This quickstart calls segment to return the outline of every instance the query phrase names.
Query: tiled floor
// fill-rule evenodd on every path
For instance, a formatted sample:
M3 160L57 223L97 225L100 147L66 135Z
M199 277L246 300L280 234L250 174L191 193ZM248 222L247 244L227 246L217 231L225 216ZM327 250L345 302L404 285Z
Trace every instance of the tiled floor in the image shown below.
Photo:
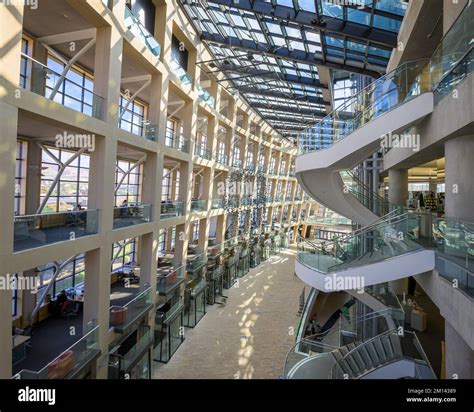
M299 297L305 285L294 274L295 251L287 249L253 269L227 292L228 297L226 306L215 305L207 307L209 311L194 329L185 329L185 340L168 364L155 364L155 378L161 379L170 378L179 378L200 379L205 378L228 379L257 379L261 378L278 379L281 374L287 352L295 342L295 336L290 334L292 329L296 330L298 322ZM306 296L310 290L306 285Z

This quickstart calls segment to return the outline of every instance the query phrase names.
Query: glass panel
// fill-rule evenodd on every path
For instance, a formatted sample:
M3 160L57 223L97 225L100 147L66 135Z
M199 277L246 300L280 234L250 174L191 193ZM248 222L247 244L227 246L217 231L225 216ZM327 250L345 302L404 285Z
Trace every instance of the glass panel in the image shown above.
M114 209L113 225L113 229L117 229L144 223L150 222L152 218L151 217L151 205L145 204L135 204L135 205L116 207Z
M87 90L87 101L83 100L83 94L86 90L82 84L76 83L68 78L61 76L63 68L52 59L48 59L48 67L41 63L22 53L22 60L28 61L32 68L32 74L29 89L33 92L41 95L50 98L55 86L60 85L57 91L54 95L54 101L76 110L92 116L98 119L103 119L105 108L105 99ZM20 78L20 85L26 86L23 81L23 85ZM86 106L83 102L88 103Z
M36 215L16 216L14 219L14 250L15 252L38 247L54 243L66 241L98 233L98 222L99 210L86 210L88 211L49 213Z
M110 307L110 326L123 330L124 329L137 320L145 313L149 310L152 304L151 289L149 286L148 288L140 293L125 305L121 306L114 305Z
M95 326L73 345L39 371L22 370L12 378L19 379L66 379L85 366L89 362L90 362L100 353L99 338L99 327Z
M183 214L183 202L175 202L165 201L161 203L161 219L166 219L175 217L180 216Z

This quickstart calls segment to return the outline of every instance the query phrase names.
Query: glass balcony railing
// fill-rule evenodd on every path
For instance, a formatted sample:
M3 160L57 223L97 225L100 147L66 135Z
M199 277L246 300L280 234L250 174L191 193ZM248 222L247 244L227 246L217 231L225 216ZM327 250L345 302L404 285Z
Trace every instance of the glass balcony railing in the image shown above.
M141 40L152 54L159 58L161 53L161 47L154 37L145 27L140 21L132 12L128 7L125 7L125 19L124 23L128 30L135 36L141 39Z
M310 152L323 150L333 145L364 125L420 95L431 90L431 80L429 60L425 59L405 63L386 75L376 80L360 92L345 102L315 125L304 130L298 137L298 149L300 155Z
M183 214L183 202L177 202L165 201L161 203L161 209L160 218L163 219L167 219L176 217L184 215Z
M200 100L207 104L208 105L213 108L215 107L215 100L213 96L205 89L200 85L202 84L197 83L197 89Z
M94 326L91 330L85 333L83 337L63 352L39 371L22 370L12 378L17 379L69 379L74 378L75 373L83 369L85 365L94 360L100 354L99 337L99 326Z
M207 210L207 201L205 200L192 200L191 203L191 212L203 212Z
M215 198L217 199L212 199L211 204L211 209L216 209L223 208L224 206L224 199L220 198Z
M443 81L458 65L467 55L471 53L474 45L474 34L472 28L472 23L474 20L474 6L471 1L466 3L468 3L456 21L442 39L437 49L433 54L431 58L431 65L432 83L435 88L439 86ZM472 53L471 55L471 63L472 61Z
M187 85L192 86L193 80L192 78L180 64L178 61L173 58L172 58L170 62L170 67L171 71L175 74L183 85Z
M196 296L206 289L207 283L205 278L201 278L199 281L194 284L191 291L191 295L192 297Z
M187 259L186 268L187 272L192 272L206 264L207 260L207 252L204 252L197 255L188 255Z
M301 238L298 239L297 258L302 264L315 269L319 272L327 273L341 270L345 268L363 266L407 253L422 249L421 245L411 239L410 233L416 225L414 217L404 213L394 215L382 221L378 221L373 225L345 236L337 237L330 241L317 242Z
M18 216L14 217L14 252L30 249L64 241L73 240L98 233L99 210L94 210L74 211Z
M367 208L380 217L386 215L389 211L393 209L389 202L362 182L350 171L340 171L341 177L348 192L351 194L361 203Z
M446 263L438 261L441 271L448 278L457 272L462 281L463 287L466 293L471 293L471 286L469 274L474 271L474 224L447 218L439 218L434 214L416 212L408 209L399 208L391 211L388 215L369 226L349 234L336 236L330 241L323 239L308 240L299 238L298 243L298 260L307 266L315 269L320 272L332 272L346 268L371 264L382 260L425 248L433 249L441 259L451 261Z
M138 136L145 138L145 139L157 142L158 140L158 126L138 114L133 112L127 108L121 107L120 110L121 113L119 121L119 128L126 131Z
M195 155L207 160L211 160L212 158L212 153L211 149L207 148L205 145L201 144L195 144L194 149L194 153Z
M352 221L351 220L341 216L337 217L338 216L324 216L326 217L318 216L310 216L307 220L308 223L326 224L333 225L352 225Z
M159 307L158 308L155 316L155 320L157 324L163 324L168 322L174 318L176 314L184 310L184 304L182 296L174 296L172 299Z
M234 159L232 163L233 167L236 168L241 168L242 166L242 161L239 159Z
M471 73L474 71L474 48L471 48L469 53L454 67L452 69L442 80L437 87L435 91L435 102L438 103L441 99L447 95L452 93L455 88Z
M153 303L151 293L151 288L149 286L126 304L122 306L114 305L110 307L110 326L115 328L116 331L120 332L124 330L142 317L145 313L151 309Z
M166 127L165 144L166 146L186 153L190 153L190 139L186 138L182 135L178 134L172 129Z
M19 85L22 87L72 109L101 120L105 119L106 101L103 97L96 95L93 91L74 81L75 77L74 73L70 71L64 76L43 64L35 60L26 54L22 54L22 65L27 66L27 72L31 73L31 76L25 80L20 78Z
M299 154L325 149L341 140L359 128L371 121L424 93L434 91L436 102L460 83L474 69L473 54L474 37L471 25L474 18L474 5L469 1L457 20L443 38L439 46L430 59L407 62L401 65L393 71L378 79L353 97L347 100L335 110L315 125L302 132L298 138Z
M158 270L157 275L157 292L162 295L166 295L171 292L175 290L184 280L185 270L184 266L181 266L177 268L171 267L165 267Z
M436 268L440 276L448 280L451 284L456 285L456 288L462 291L472 298L474 298L474 274L472 270L443 257L438 254L436 258Z
M142 354L144 350L152 345L154 340L154 335L152 329L148 326L141 325L139 328L140 336L135 344L121 359L121 370L125 371L129 369L137 360Z
M226 154L220 153L216 153L216 157L215 159L217 163L224 165L228 165L228 156Z
M151 214L151 210L152 206L147 204L139 204L135 205L116 207L114 209L113 224L113 229L118 229L130 226L151 222L152 219Z

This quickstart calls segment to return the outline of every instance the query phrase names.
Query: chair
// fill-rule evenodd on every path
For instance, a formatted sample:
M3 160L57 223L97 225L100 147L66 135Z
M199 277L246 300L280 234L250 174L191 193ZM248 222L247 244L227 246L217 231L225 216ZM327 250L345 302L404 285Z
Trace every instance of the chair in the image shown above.
M113 327L114 326L120 325L125 323L127 319L127 316L128 308L126 307L113 306L111 309L110 314L110 323Z
M69 350L60 355L59 357L48 365L48 379L62 379L66 377L74 368L74 352L71 350Z
M78 303L68 299L62 306L60 312L62 317L64 317L68 318L72 316L77 316L79 313L80 308L79 307Z

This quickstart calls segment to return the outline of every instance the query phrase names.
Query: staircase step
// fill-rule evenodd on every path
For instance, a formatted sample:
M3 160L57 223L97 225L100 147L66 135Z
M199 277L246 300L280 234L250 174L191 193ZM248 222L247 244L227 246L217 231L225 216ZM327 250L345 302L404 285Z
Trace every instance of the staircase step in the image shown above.
M370 357L367 349L367 345L363 344L359 346L359 352L364 362L365 368L365 370L369 370L373 367L373 363L371 358Z
M374 346L377 353L377 355L380 361L380 363L382 363L386 362L387 358L382 344L379 337L379 339L375 339L372 341Z
M352 353L345 357L345 360L352 371L353 373L353 375L359 375L361 371L356 361L355 361L353 353Z
M403 353L400 341L400 338L395 334L393 333L389 335L394 353L398 355L402 355Z
M362 371L366 370L366 364L360 353L360 348L357 347L352 353L352 355L360 371Z
M364 346L366 346L367 352L371 358L372 364L376 366L377 365L381 362L374 345L373 346L373 342L369 342Z
M387 360L393 359L395 354L392 348L391 343L389 336L382 336L381 339L382 344L387 355Z
M345 360L343 360L344 355L342 354L340 350L336 350L332 352L333 356L336 360L336 364L340 367L343 373L344 374L349 376L347 377L352 377L353 373L351 369Z

